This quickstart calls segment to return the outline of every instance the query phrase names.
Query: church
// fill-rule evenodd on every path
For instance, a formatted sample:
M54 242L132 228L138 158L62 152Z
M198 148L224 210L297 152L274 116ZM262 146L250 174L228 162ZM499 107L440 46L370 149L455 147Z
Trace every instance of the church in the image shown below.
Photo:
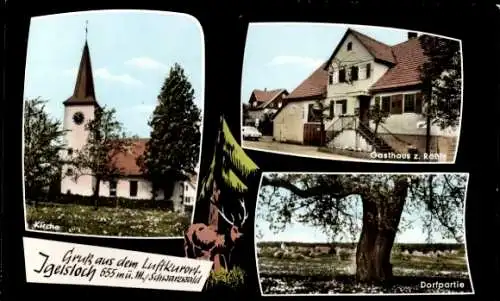
M95 94L94 82L88 43L85 41L78 71L73 95L63 102L64 108L63 128L65 132L64 140L66 147L63 157L70 159L79 150L85 146L89 134L85 125L94 118L95 109L99 107ZM143 176L135 160L144 153L147 139L141 138L133 141L129 150L118 154L115 158L116 166L120 171L120 175L115 181L101 181L98 194L103 197L118 197L130 199L152 199L151 183ZM62 168L61 194L73 194L85 196L91 196L96 183L95 177L88 175L82 175L76 179L72 177L73 171L71 166L67 165ZM175 211L182 212L189 207L194 206L196 195L196 188L197 176L192 174L187 181L175 183L174 190L170 200ZM160 200L164 199L161 191L157 193L156 199Z

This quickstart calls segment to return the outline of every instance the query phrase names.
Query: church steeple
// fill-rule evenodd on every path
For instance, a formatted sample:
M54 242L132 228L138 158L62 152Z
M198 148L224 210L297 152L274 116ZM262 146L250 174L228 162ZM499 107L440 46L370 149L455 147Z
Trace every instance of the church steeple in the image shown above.
M67 99L64 103L64 105L98 105L95 95L94 84L91 62L88 44L87 41L87 26L84 31L86 31L85 42L81 59L78 72L75 86L73 95Z

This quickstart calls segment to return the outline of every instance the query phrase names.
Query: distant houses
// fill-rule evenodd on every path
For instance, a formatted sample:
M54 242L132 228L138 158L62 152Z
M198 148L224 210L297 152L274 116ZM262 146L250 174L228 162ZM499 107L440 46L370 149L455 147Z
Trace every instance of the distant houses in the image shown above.
M246 108L247 112L246 118L244 121L244 125L254 126L260 129L265 134L272 135L272 119L274 115L284 104L284 100L289 93L286 89L260 90L252 90L252 92Z

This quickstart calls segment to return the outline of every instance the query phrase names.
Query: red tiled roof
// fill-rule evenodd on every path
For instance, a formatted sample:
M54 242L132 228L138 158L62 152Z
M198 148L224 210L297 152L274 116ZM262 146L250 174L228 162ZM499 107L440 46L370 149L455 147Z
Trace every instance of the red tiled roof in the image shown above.
M261 109L265 107L270 103L278 96L282 93L288 94L288 92L284 89L264 90L260 90L256 89L252 91L252 95L253 95L258 104L258 106L250 109Z
M283 91L284 91L284 89L264 90L260 90L256 89L252 92L255 97L256 101L260 103L265 103L277 96L277 94Z
M115 165L120 171L121 174L127 176L138 176L142 175L140 168L136 163L136 159L144 153L146 146L146 144L149 139L137 139L132 142L129 151L121 152L115 155L113 161Z
M396 58L397 64L386 72L370 89L372 91L416 85L421 83L420 78L420 68L426 60L426 57L420 44L420 38L412 39L396 45L392 47L392 52Z
M348 32L352 33L376 59L377 59L394 64L396 61L392 51L391 46L387 45L357 31L350 29L349 28Z
M321 96L326 93L326 88L328 80L328 72L323 68L326 66L326 62L325 62L305 79L305 80L286 97L287 100L299 99L311 97Z
M113 157L114 159L113 161L116 167L120 170L120 174L124 176L142 176L142 172L136 162L137 158L142 155L145 151L146 147L146 143L148 142L149 138L140 138L138 139L134 139L131 143L131 145L128 151L118 153ZM189 181L195 186L197 179L197 174L193 174L189 176Z

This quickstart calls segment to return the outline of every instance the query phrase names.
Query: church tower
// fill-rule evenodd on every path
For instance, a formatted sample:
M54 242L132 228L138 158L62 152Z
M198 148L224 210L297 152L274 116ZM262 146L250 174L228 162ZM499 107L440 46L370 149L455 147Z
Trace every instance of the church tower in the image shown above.
M76 151L81 150L87 141L88 135L86 128L86 124L93 119L95 110L99 105L96 100L90 54L87 39L85 39L85 43L83 49L74 90L73 95L63 102L64 106L64 110L63 129L66 131L65 136L65 141L67 146L67 150L63 157L70 158L74 155ZM72 167L64 166L61 185L61 193L65 194L67 193L83 195L92 195L93 177L88 175L82 176L75 180L72 176L73 172Z

